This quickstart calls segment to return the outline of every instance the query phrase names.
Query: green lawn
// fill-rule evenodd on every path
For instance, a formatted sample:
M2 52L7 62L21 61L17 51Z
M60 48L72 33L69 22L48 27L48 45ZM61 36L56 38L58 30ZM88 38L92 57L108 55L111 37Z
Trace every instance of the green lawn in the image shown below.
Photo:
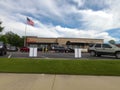
M14 59L0 58L0 72L9 73L9 72L12 73L36 73L53 74L62 74L79 75L103 75L116 76L120 76L120 60L80 60L82 59L78 60L74 59L75 60L66 60L58 59L60 60L50 59Z

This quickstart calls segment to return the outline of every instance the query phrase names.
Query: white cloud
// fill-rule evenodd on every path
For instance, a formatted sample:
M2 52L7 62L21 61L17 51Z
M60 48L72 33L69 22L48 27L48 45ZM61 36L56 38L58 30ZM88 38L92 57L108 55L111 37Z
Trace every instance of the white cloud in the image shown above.
M98 33L97 31L93 30L84 30L74 29L66 28L59 26L47 25L43 24L36 20L37 21L35 21L38 26L37 27L33 27L28 25L26 30L26 34L27 36L31 36L46 37L72 37L79 38L77 37L82 38L92 38L105 39L105 41L108 41L115 38L111 37L110 37L108 33L104 32ZM4 22L4 26L8 26L6 27L5 28L5 32L10 31L11 31L20 35L20 36L24 36L25 34L25 29L26 25L25 24L21 22L17 22L13 21L12 22L8 19L5 19L6 22Z
M82 19L85 23L84 24L85 28L90 29L98 30L103 31L107 29L109 29L113 27L113 15L111 13L107 13L103 11L96 11L88 10L84 10L82 11L81 12L82 16L83 14L83 19Z
M116 39L110 36L109 35L107 32L103 32L99 33L98 31L92 30L82 30L76 29L64 28L60 26L56 26L55 29L57 31L60 33L61 37L74 37L79 38L77 37L82 38L94 38L101 39L105 39L105 43L106 42L112 39L115 40L116 40Z
M80 7L84 5L84 4L83 0L72 0L77 3L78 7Z
M80 9L76 8L76 6L71 4L66 1L58 0L38 0L34 1L26 0L20 0L16 2L13 0L0 0L0 20L2 20L5 27L5 31L3 32L12 31L20 35L20 36L25 35L25 31L26 15L28 15L35 23L36 24L35 27L28 26L27 29L27 35L30 35L42 37L70 37L89 38L101 38L106 40L104 41L107 41L113 39L115 40L115 38L110 36L107 32L104 32L108 29L120 27L120 13L119 9L120 7L119 0L108 0L104 2L107 3L108 3L109 7L102 10L95 11L91 9ZM61 25L56 25L52 24L52 22L48 24L42 23L42 21L35 19L38 18L43 18L41 17L46 17L61 23L64 24L70 24L69 20L70 21L74 23L77 21L73 18L77 17L77 19L83 22L80 22L81 27L85 27L83 28L86 30L80 29L80 27L73 28L69 28ZM82 6L84 6L84 1L86 0L74 0L72 1L76 2L79 7ZM96 2L97 5L98 3L101 7L102 5L102 3ZM68 17L70 16L72 16L74 17L72 18ZM90 2L93 3L95 2Z

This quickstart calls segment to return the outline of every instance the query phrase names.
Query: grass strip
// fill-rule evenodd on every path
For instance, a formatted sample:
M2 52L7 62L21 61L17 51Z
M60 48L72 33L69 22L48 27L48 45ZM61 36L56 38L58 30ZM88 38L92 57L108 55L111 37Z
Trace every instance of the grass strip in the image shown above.
M0 61L0 72L3 73L36 73L53 74L59 74L76 75L96 75L113 76L120 76L120 60L80 60L82 59L78 60L66 60L60 59L62 60L58 59L60 60L51 59L47 60L48 59L20 59L12 58L14 59L1 58Z

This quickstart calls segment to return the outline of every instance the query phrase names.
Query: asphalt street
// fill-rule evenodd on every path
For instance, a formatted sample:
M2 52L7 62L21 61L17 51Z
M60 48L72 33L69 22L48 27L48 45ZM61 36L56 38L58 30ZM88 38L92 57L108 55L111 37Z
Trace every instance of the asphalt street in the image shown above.
M42 52L38 52L37 55L36 59L37 58L64 58L71 59L75 59L75 54L73 53L62 53L48 52L44 53ZM6 57L9 58L30 58L29 55L29 53L23 52L7 52L7 55L3 56L0 56L0 58ZM107 56L95 57L91 57L89 53L82 53L81 56L82 56L81 59L117 59L113 56Z

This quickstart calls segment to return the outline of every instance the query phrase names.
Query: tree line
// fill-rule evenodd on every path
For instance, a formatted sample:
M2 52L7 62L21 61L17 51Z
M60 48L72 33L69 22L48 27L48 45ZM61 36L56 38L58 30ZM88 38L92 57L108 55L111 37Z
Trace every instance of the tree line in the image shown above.
M20 47L24 46L24 37L25 36L21 37L18 35L10 31L4 34L5 35L0 34L0 41L2 41L7 44L9 44L13 46ZM0 31L1 33L4 29L4 27L2 27L2 22L0 20Z

